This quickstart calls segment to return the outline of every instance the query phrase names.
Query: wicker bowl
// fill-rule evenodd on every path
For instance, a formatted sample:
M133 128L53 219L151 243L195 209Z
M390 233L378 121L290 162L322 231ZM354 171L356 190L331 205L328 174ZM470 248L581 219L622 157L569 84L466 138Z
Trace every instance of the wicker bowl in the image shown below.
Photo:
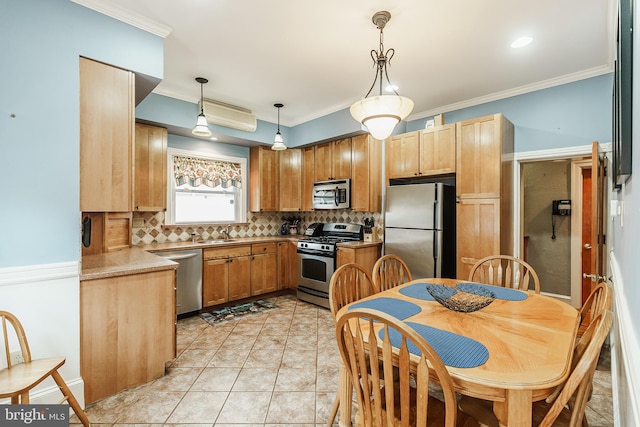
M426 284L427 290L433 297L436 301L448 309L460 312L473 312L485 307L491 303L495 298L495 294L489 290L483 289L478 289L476 293L470 293L459 291L453 288L445 286L432 284Z

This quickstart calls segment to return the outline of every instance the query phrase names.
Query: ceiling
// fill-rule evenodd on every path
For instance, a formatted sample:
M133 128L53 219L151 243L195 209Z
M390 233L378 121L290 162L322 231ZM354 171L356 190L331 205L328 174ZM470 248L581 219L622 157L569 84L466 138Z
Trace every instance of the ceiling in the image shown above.
M410 98L416 103L410 120L610 72L613 64L615 0L549 0L527 1L499 0L470 1L456 0L312 0L73 0L88 7L166 37L164 45L164 80L155 88L154 93L196 103L201 89L194 79L200 75L210 80L204 87L204 97L252 110L258 119L276 123L277 111L273 104L279 102L285 104L280 113L280 124L292 126L347 108L366 93L373 82L375 70L369 51L379 48L379 32L370 19L376 11L387 10L392 16L384 31L384 47L396 49L387 72L401 95ZM516 49L510 47L511 42L525 34L534 39L527 47Z

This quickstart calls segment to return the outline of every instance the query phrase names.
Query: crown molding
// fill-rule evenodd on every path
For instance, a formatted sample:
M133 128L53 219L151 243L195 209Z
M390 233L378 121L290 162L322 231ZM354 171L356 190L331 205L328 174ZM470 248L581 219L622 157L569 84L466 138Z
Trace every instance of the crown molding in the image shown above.
M147 18L141 15L112 4L109 4L101 0L70 0L73 2L128 24L158 36L165 38L174 30L170 27Z
M455 103L410 115L405 121L410 121L430 117L442 113L450 112L503 99L545 89L594 77L613 72L612 64L593 68L570 74L503 91Z

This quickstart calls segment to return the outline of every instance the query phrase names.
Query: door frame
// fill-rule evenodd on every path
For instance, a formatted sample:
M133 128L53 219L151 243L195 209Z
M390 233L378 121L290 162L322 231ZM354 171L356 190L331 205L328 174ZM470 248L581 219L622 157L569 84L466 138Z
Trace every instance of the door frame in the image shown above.
M513 158L514 162L513 173L513 208L513 245L515 257L521 257L523 250L524 215L521 208L524 202L524 184L521 171L523 163L539 161L566 160L581 157L590 159L592 154L592 144L587 145L514 153ZM576 221L572 221L571 232L571 296L542 293L562 300L576 307L580 307L580 288L581 268L575 273L576 255L578 267L580 263L580 251L575 249L575 241L578 240L578 249L581 245L581 233L580 228L576 237L574 227ZM574 187L573 166L572 162L571 191L571 198L576 201L572 203L572 210L576 213L575 206L578 196L582 200L581 190L579 196L575 191ZM611 142L600 144L603 151L607 154L611 152ZM572 218L577 214L572 213Z
M577 308L581 307L582 277L582 244L582 221L571 221L571 305ZM576 160L571 162L571 183L572 217L581 219L583 214L582 209L583 190L582 181L583 179L582 174L584 169L592 169L592 159L586 159L584 160ZM591 211L586 214L591 215Z

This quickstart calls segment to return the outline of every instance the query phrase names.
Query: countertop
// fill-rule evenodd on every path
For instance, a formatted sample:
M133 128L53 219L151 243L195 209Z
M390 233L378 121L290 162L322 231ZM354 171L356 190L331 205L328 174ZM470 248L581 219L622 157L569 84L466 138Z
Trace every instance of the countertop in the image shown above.
M217 243L208 243L185 241L140 245L127 249L95 255L91 255L82 257L80 281L114 277L177 268L178 264L153 253L176 250L198 249L244 245L255 243L290 241L296 241L306 236L302 235L278 235L274 236L235 238L228 241ZM337 247L354 248L360 248L380 245L381 241L375 242L356 241L352 242L339 243Z

